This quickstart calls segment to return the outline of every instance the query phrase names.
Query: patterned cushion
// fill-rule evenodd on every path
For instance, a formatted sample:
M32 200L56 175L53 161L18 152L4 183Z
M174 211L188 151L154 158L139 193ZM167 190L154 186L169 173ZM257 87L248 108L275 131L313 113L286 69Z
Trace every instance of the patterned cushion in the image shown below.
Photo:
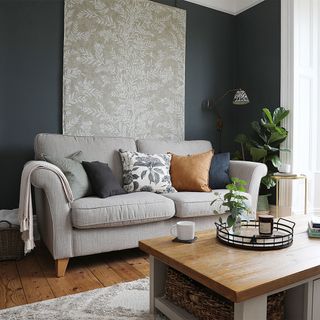
M123 167L123 187L125 191L129 192L142 191L146 191L158 193L167 193L176 191L172 186L170 175L170 169L171 155L167 154L155 154L153 155L136 152L124 151L120 149L119 151Z

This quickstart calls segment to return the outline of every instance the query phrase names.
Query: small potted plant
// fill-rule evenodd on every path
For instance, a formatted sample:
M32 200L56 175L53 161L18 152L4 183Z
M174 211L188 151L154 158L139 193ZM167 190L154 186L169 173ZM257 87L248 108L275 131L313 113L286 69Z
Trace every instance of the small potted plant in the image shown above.
M241 222L241 217L245 215L250 215L251 211L248 207L247 202L248 198L242 192L246 192L245 185L247 185L247 182L238 178L231 178L231 183L226 186L226 188L228 191L223 197L221 193L217 192L213 193L218 197L212 201L211 204L212 205L217 202L219 210L214 210L214 214L220 214L223 208L223 207L227 208L226 212L230 213L228 217L226 222L228 227L232 227L233 232L236 234L240 234ZM221 216L219 220L221 224L222 222Z

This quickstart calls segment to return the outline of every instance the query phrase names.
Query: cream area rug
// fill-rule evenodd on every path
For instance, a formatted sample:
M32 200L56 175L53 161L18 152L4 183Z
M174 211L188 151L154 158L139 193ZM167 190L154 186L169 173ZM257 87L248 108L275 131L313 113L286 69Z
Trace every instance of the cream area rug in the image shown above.
M148 278L135 281L119 284L111 287L103 288L72 295L62 297L31 304L0 310L0 319L3 320L64 320L112 320L116 319L123 320L129 319L132 320L149 320L154 319L153 315L149 314L149 280ZM159 320L166 318L159 315L155 319Z

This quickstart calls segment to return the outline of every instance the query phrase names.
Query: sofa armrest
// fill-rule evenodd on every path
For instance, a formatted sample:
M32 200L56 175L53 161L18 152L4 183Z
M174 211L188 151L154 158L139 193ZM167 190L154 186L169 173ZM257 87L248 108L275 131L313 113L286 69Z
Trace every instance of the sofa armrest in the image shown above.
M247 187L247 192L251 195L252 201L252 210L256 213L259 191L261 179L267 174L267 167L265 164L254 162L245 161L241 161L231 160L230 163L230 176L239 178L247 181L248 183Z
M68 258L73 256L72 237L71 209L60 180L57 174L52 171L43 168L39 168L34 170L31 176L31 183L36 189L36 209L41 236L51 253L54 259Z

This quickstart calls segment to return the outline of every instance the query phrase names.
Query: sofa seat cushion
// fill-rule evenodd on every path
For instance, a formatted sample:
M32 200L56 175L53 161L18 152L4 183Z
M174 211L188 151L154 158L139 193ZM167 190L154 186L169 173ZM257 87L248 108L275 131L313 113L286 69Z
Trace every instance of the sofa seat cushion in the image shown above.
M128 194L118 195L102 199L94 197L89 197L76 200L72 204L71 213L73 226L76 228L83 229L107 227L112 227L146 223L169 219L175 215L175 210L173 201L160 195L147 192L138 192Z
M213 200L217 198L214 193L217 192L222 193L222 198L224 194L229 191L225 189L217 189L212 192L181 192L169 194L165 194L165 198L166 197L173 200L175 204L176 216L180 218L187 218L205 216L214 215L214 209L224 214L227 208L225 207L220 209L217 201L214 205L210 205ZM242 193L248 198L247 204L251 209L251 196L246 193Z

